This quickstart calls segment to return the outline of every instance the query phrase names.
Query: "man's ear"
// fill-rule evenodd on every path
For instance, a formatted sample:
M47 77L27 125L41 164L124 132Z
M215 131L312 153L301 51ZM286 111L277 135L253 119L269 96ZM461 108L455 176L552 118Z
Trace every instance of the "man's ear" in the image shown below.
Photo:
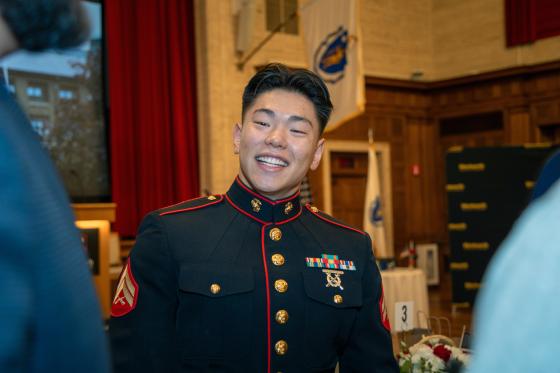
M241 133L241 129L242 127L240 123L235 123L233 127L233 138L234 154L239 154L240 141Z
M325 139L321 138L318 142L314 153L312 162L310 166L311 171L312 170L316 170L319 164L323 154L324 148Z

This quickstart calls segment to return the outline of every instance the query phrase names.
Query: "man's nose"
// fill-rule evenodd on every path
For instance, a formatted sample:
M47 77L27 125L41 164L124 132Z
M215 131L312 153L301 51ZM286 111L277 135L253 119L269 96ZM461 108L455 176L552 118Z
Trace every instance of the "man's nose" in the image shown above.
M278 126L273 128L272 128L268 135L266 139L266 143L271 146L276 147L282 148L286 146L287 142L286 137L286 130Z

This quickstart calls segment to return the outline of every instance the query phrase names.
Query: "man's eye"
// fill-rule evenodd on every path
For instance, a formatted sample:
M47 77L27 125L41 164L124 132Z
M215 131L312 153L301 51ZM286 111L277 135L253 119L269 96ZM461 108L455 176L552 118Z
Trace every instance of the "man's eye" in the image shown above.
M291 129L290 131L295 134L300 135L304 135L308 132L301 130L295 129Z
M255 121L256 124L260 126L266 126L264 127L268 126L268 123L265 122Z

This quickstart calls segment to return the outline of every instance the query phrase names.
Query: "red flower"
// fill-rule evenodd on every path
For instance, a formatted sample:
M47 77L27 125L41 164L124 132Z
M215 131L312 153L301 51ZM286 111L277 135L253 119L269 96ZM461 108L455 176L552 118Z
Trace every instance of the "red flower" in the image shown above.
M445 348L444 345L438 344L433 349L433 354L440 358L445 362L448 362L450 358L451 354L451 351Z

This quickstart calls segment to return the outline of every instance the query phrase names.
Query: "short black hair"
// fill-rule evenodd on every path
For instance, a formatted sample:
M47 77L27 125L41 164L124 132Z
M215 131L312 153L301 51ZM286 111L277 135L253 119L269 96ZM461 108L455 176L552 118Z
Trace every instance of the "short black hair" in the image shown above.
M267 65L256 73L251 79L246 86L243 93L242 104L242 118L244 118L246 112L260 94L276 89L281 89L301 94L307 98L313 103L318 121L320 125L320 133L322 133L327 124L333 108L330 98L329 92L325 84L321 78L310 70L304 69L292 69L280 63L273 63Z
M31 51L40 51L48 49L61 49L78 46L89 39L90 27L87 15L80 1L76 0L0 0L0 12L19 44L20 48Z

